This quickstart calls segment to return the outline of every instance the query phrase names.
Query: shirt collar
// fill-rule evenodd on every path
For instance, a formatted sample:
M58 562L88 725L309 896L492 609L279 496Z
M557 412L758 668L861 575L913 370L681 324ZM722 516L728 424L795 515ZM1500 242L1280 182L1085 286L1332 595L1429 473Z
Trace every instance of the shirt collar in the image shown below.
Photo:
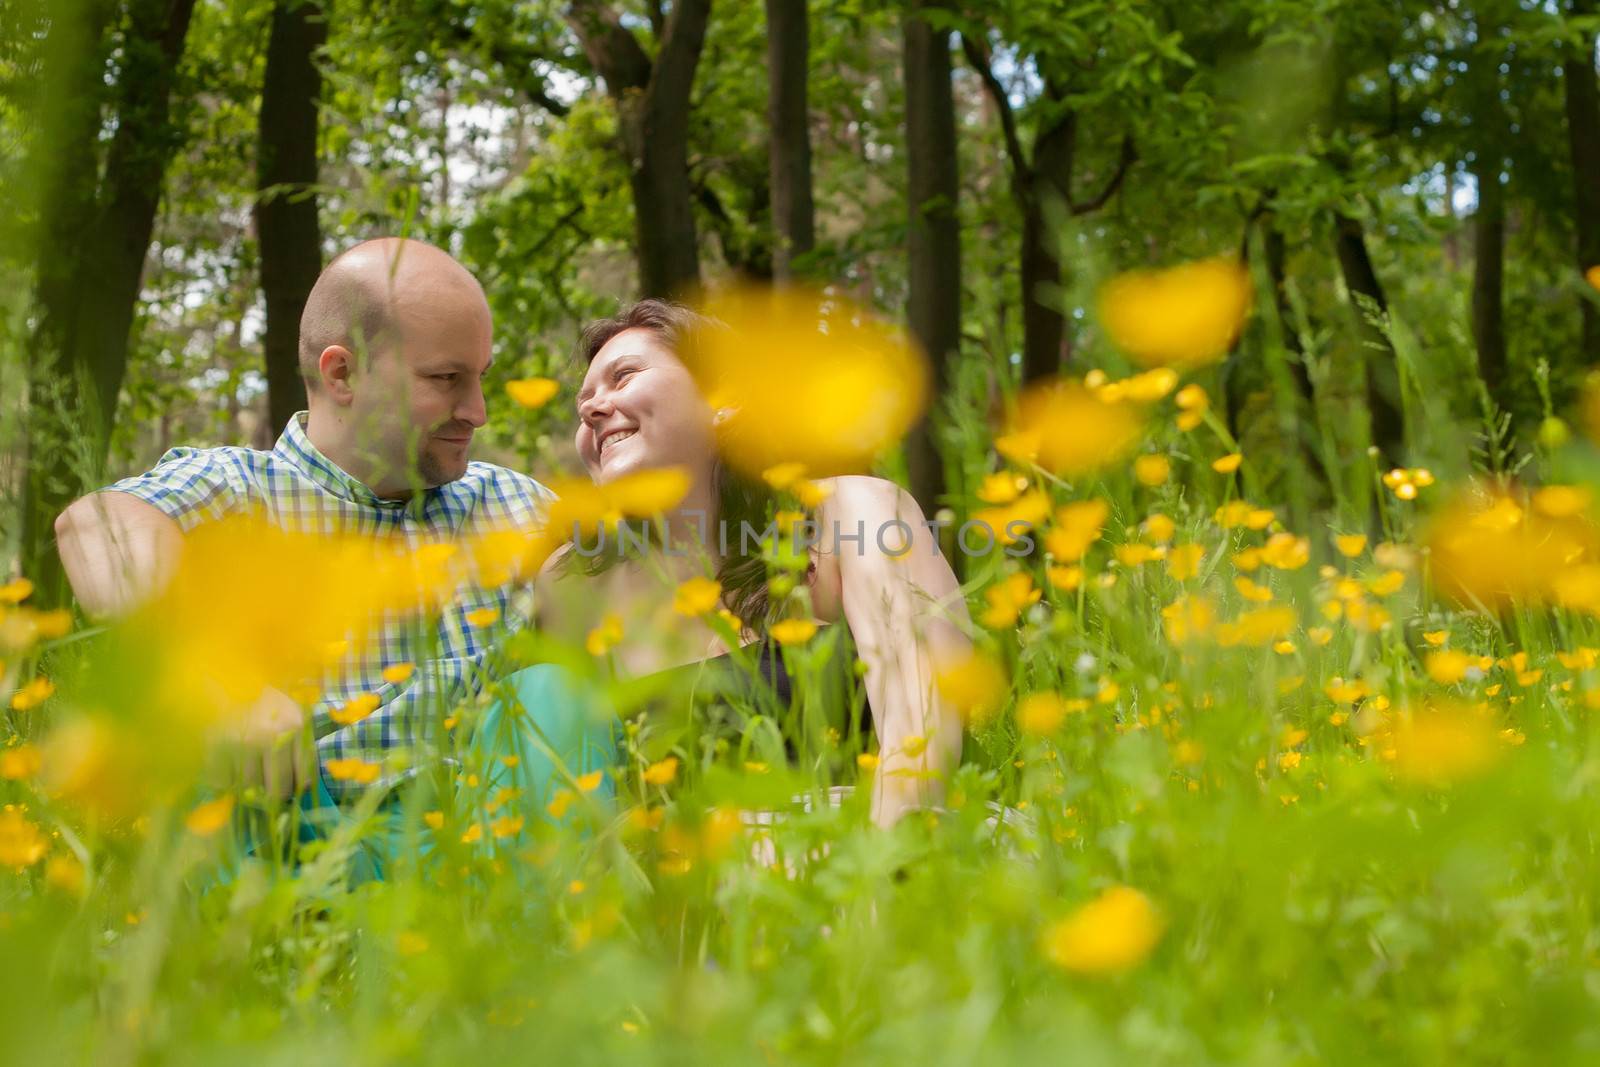
M338 497L378 509L399 511L412 504L418 512L425 507L427 498L433 493L432 488L408 500L379 498L371 489L327 457L309 440L304 427L310 413L303 411L292 416L274 448L274 453L296 467L315 484Z

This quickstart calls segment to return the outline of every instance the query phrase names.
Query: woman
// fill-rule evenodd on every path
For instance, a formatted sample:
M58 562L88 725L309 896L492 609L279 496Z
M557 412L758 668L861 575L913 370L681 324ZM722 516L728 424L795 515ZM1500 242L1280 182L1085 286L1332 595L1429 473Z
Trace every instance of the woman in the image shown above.
M908 811L941 802L944 778L958 763L963 725L935 687L935 670L969 651L967 611L956 578L938 550L916 501L889 481L858 475L818 482L823 497L813 516L819 534L802 579L775 603L765 563L741 534L741 522L763 530L770 494L736 477L718 458L715 425L727 413L712 411L679 353L697 329L720 329L682 305L647 299L587 328L581 350L589 366L577 399L576 448L592 479L600 486L633 472L677 466L690 474L690 493L664 521L670 544L682 547L707 531L711 570L721 586L721 605L737 618L740 645L765 641L774 622L797 615L847 623L865 668L864 683L879 747L879 763L873 778L872 813L879 825L891 825ZM648 559L626 558L590 574L570 547L547 563L536 590L540 627L578 642L607 620L622 635L611 651L619 673L630 676L650 674L732 651L711 624L671 614L675 585L705 573L704 554L654 552ZM782 658L769 649L765 663L782 673Z

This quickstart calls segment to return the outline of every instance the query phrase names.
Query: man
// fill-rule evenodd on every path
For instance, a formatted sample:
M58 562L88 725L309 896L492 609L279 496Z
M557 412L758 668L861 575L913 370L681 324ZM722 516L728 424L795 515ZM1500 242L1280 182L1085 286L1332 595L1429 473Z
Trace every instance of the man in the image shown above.
M411 546L495 529L535 527L551 494L529 476L466 458L473 433L487 421L481 382L492 361L492 322L486 298L474 277L444 251L416 241L388 238L358 244L328 265L307 299L300 326L300 370L307 383L309 411L295 415L270 453L242 448L173 448L150 472L118 482L69 506L55 523L59 550L75 594L90 615L120 615L161 589L176 564L186 533L202 521L252 509L283 528L319 533L358 533L398 537ZM509 585L459 595L430 627L405 619L386 620L380 633L348 662L310 710L318 757L316 767L289 738L303 728L303 710L288 694L270 689L243 715L247 781L280 797L313 785L342 801L356 787L318 771L334 758L374 759L419 740L434 719L437 703L469 695L484 656L495 639L526 622ZM370 716L341 729L329 715L358 695L376 693L382 703ZM423 663L409 685L384 681L384 668L403 662Z

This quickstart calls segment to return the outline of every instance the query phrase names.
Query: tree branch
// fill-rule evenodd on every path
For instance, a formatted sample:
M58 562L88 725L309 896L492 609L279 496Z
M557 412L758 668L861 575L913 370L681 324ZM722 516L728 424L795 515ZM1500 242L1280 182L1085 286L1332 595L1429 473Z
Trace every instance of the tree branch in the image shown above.
M1089 201L1071 203L1070 208L1071 214L1075 216L1095 211L1104 206L1120 187L1131 165L1138 158L1131 135L1124 135L1117 169L1101 192Z
M979 77L997 109L1011 167L1013 181L1017 189L1024 189L1031 168L1019 138L1014 113L1004 88L992 71L988 45L963 33L960 37L964 55Z
M607 5L596 0L573 0L567 11L566 19L578 36L590 63L606 82L609 95L621 99L628 90L645 90L652 78L652 63L633 33L623 26L616 12ZM673 21L678 22L678 14L675 10Z
M704 41L712 0L676 0L664 32L654 68L649 78L648 92L652 99L660 101L672 110L687 112L687 104ZM683 106L675 106L675 101L681 101Z

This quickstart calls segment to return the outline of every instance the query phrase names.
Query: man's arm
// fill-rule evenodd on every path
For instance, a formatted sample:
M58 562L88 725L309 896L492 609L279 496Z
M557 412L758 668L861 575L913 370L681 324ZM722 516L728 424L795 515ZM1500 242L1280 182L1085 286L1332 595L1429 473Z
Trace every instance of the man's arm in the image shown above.
M55 521L58 550L72 589L86 613L98 618L124 615L161 590L174 571L183 546L183 531L177 522L155 506L126 492L110 491L89 494L70 505Z

